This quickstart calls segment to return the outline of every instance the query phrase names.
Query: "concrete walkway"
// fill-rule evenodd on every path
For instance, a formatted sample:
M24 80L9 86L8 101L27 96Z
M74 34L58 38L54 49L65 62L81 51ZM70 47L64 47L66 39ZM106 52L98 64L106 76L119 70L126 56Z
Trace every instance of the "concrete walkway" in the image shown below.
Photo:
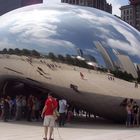
M123 125L113 124L114 123L100 121L100 123L97 119L97 121L87 122L77 122L70 124L66 124L66 126L62 128L58 128L56 127L54 131L54 136L55 140L139 140L140 138L140 128L127 128ZM42 140L43 136L43 128L41 123L39 122L31 122L31 123L23 121L17 122L7 122L5 123L1 121L0 124L0 140Z

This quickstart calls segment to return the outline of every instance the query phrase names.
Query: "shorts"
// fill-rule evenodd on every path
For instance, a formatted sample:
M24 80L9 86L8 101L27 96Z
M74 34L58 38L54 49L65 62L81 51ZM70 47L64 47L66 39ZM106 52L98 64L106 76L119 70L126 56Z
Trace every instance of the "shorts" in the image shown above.
M53 115L46 115L44 118L43 126L48 126L53 127L55 124L55 119Z

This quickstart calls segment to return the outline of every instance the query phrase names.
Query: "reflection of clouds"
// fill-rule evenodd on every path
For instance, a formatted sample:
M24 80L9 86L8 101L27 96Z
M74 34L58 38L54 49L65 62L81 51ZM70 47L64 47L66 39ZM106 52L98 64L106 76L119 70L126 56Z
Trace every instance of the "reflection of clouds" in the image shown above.
M9 39L8 41L6 38L2 40L0 40L0 50L3 50L5 48L15 48L15 45L10 42L9 43Z
M97 54L97 50L91 49L86 49L84 50L90 53Z
M116 29L121 32L123 33L123 34L130 43L131 44L128 43L120 42L118 48L116 44L110 46L113 46L119 49L121 48L123 50L127 52L128 52L128 54L134 55L138 55L140 58L140 45L139 47L140 43L140 39L138 40L135 36L135 35L131 33L131 32L120 26L116 26ZM119 43L119 40L118 41Z
M139 56L140 55L140 51L137 51L139 50L135 47L131 47L129 43L128 45L128 43L117 40L111 39L106 40L109 42L107 42L111 47L112 45L112 48L118 49L122 50L126 52L129 52L129 54L134 55L138 55Z
M54 11L49 11L48 9L48 12L41 11L37 10L39 11L31 11L23 13L19 13L20 17L17 15L17 17L14 17L15 21L15 23L10 27L9 31L13 34L21 33L19 35L19 39L21 36L21 41L23 37L24 38L27 38L28 41L29 37L34 38L35 36L36 40L38 38L47 38L52 35L56 35L57 34L56 31L57 26L53 24L60 22L59 19L56 18L56 15L58 15L58 12ZM46 18L47 20L45 23ZM25 15L22 15L23 14ZM22 18L23 17L25 18Z
M41 23L47 20L47 22L54 23L58 23L60 20L57 18L56 17L61 14L62 14L61 12L57 12L57 10L49 10L48 8L46 13L46 9L39 10L38 11L37 6L31 6L31 8L27 7L20 9L16 10L18 11L16 12L17 11L9 12L6 17L5 15L1 17L1 24L0 28L2 28L11 24L11 25L16 26L16 25L33 24L33 23L36 24ZM7 18L7 16L13 17L11 18ZM32 7L35 10L31 10ZM23 9L23 11L21 10ZM24 10L25 8L25 12Z
M99 10L91 9L93 10L89 11L82 9L77 9L78 16L82 19L84 19L93 24L90 25L94 24L93 25L93 27L96 23L98 26L104 25L108 25L109 23L114 24L116 24L116 21L111 17L107 14L104 14L106 13Z
M75 48L75 45L68 41L57 39L46 39L48 40L44 39L37 40L34 38L32 38L31 43L33 41L37 43L37 45L41 45L40 44L44 46L45 48L49 47L48 48L51 46L55 47L55 48L59 47L63 47L63 50L65 48L66 49L70 49Z
M37 40L40 39L45 39L50 37L48 36L55 35L57 34L55 30L56 30L57 27L55 25L53 26L54 25L49 25L44 23L44 27L43 24L34 25L36 24L28 25L18 25L10 27L10 30L9 31L13 34L18 34L18 39L19 40L22 42L24 42L25 40L26 43L31 41L33 37L34 38ZM19 34L17 33L21 33Z
M58 39L60 40L56 39L49 39L51 40L47 40L48 45L49 44L52 44L54 46L61 46L65 48L75 48L75 45L68 41L62 40Z
M47 10L47 12L43 10L32 10L34 11L22 12L18 13L12 18L13 19L8 21L12 23L13 23L11 27L10 23L9 23L6 25L3 24L3 26L10 26L9 28L9 32L14 35L17 35L16 41L19 43L27 44L31 45L34 44L47 49L51 46L52 46L56 49L58 49L58 47L62 47L66 49L71 49L75 47L76 46L69 41L68 41L60 39L53 39L52 36L59 36L59 34L57 32L57 24L61 21L56 17L61 15L65 13L58 12L55 10Z
M27 25L25 25L25 22L23 25L19 24L15 25L10 27L9 31L13 34L21 33L20 34L21 37L26 37L30 36L42 38L48 37L53 34L55 35L56 33L56 31L55 31L57 27L55 25L45 24L46 23L42 24L44 23L38 24L32 24L34 23Z
M40 51L56 50L62 50L62 54L64 49L69 53L71 48L71 53L76 53L75 46L85 50L87 53L99 56L95 49L92 49L93 45L93 41L100 41L104 47L109 47L125 51L129 54L135 56L135 55L139 56L140 52L139 43L140 45L140 38L138 38L140 35L138 32L122 21L118 19L110 14L91 8L76 6L61 4L59 6L50 8L49 6L45 7L38 6L32 6L15 11L7 14L7 15L1 17L1 23L0 30L5 30L5 36L7 33L10 41L12 37L9 37L10 35L13 36L16 45L19 45L19 47L33 48L35 45L38 50L43 49ZM1 37L2 39L2 35L0 32Z
M4 17L5 20L4 21L2 16L1 24L0 28L2 28L10 25L9 30L9 31L12 35L17 34L18 34L17 39L19 41L27 43L30 42L31 44L30 40L33 38L37 39L35 40L42 39L40 40L48 38L50 36L58 34L56 32L57 25L53 25L60 22L58 18L55 17L59 15L61 15L55 10L47 10L47 12L43 10L32 10L30 11L21 12L14 14L15 15L11 18L6 18Z
M134 34L132 32L132 27L121 21L117 21L119 20L114 18L117 18L109 15L110 14L104 14L104 12L100 13L102 12L97 13L97 12L94 13L90 11L82 10L77 10L81 12L79 12L79 16L83 19L88 20L88 22L92 23L92 27L95 29L96 29L102 33L104 34L96 34L96 36L100 36L99 37L106 40L109 46L111 46L113 48L120 49L126 52L131 55L136 55L140 57L140 48L138 44L140 44L140 39L138 40ZM120 36L122 36L127 40L122 40L121 41ZM115 38L110 35L119 35ZM113 28L114 30L114 32L111 30L108 28ZM133 32L135 31L133 28ZM135 33L138 34L138 32Z
M107 29L103 27L96 27L96 29L101 31L101 32L106 34L110 34L110 31Z

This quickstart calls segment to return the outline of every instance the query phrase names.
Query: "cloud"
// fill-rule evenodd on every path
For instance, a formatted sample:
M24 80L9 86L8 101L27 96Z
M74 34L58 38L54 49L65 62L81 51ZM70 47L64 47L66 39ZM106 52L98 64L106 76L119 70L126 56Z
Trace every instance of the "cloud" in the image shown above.
M121 16L121 12L119 8L124 5L127 5L128 4L128 0L107 0L107 2L112 4L113 15L116 15Z
M4 17L8 22L5 23L1 20L3 22L0 28L2 31L5 27L6 34L8 34L9 39L16 42L14 43L20 47L28 47L32 48L34 47L40 50L41 49L44 51L53 49L54 48L60 52L64 50L66 52L70 52L75 53L75 47L79 45L81 48L87 43L88 48L87 52L94 51L89 48L93 46L92 41L98 41L105 42L105 47L117 48L126 52L132 56L140 56L140 49L138 44L140 44L139 33L127 24L115 17L102 11L99 11L90 7L88 11L87 8L71 6L70 8L62 8L61 11L57 9L52 9L41 8L41 10L30 10L26 12L21 11L20 13L13 14L13 18L9 18L10 15ZM1 46L7 46L7 48L11 48L6 40L5 39L3 43L1 40ZM82 34L77 37L78 32ZM84 36L89 35L88 39ZM84 32L81 32L82 27ZM73 28L73 24L74 26L76 28ZM85 40L84 42L83 35ZM65 21L69 20L69 22ZM2 36L3 38L3 33Z
M122 26L117 25L115 26L116 30L120 31L121 34L122 32L125 37L129 42L129 43L123 41L110 39L107 39L108 44L114 48L118 49L122 48L120 49L126 52L131 55L135 56L136 54L139 58L140 56L140 47L137 45L140 44L140 40L137 39L134 34L131 33L131 30L126 29Z
M97 14L93 13L93 11L87 11L83 9L77 9L76 8L75 13L77 13L79 17L86 20L90 23L91 23L92 28L96 29L99 32L103 34L98 35L96 32L96 35L97 37L103 39L101 40L106 40L107 43L110 47L123 50L124 51L133 56L137 55L138 57L140 53L140 49L138 45L136 44L140 44L140 40L138 40L134 34L131 32L134 31L131 26L127 24L115 17L109 14L103 14L103 12L99 11L102 13L98 13L98 17L97 19ZM122 41L122 36L125 39L123 40ZM115 35L114 33L115 30ZM117 37L116 35L117 33Z
M108 2L112 4L112 10L114 11L112 11L114 15L116 15L120 16L121 11L120 10L119 8L121 7L121 2L120 2L117 0L107 0Z
M7 30L12 36L16 36L16 42L22 46L27 45L32 46L33 44L40 47L40 49L51 49L49 48L59 49L60 47L64 49L71 49L75 48L75 45L69 41L61 39L59 39L59 34L57 31L58 26L60 22L60 19L56 17L58 17L65 13L59 12L58 12L55 10L47 10L47 12L43 10L33 10L26 12L20 12L15 15L10 21L8 17L8 21L5 23L3 22L1 27L0 28L8 26ZM6 45L8 49L11 46L7 46L9 45L5 40L2 45ZM57 35L57 39L56 37ZM53 38L54 36L54 40Z
M0 50L3 50L5 48L14 48L17 47L13 44L11 43L13 42L9 42L9 40L5 38L1 40L0 41Z

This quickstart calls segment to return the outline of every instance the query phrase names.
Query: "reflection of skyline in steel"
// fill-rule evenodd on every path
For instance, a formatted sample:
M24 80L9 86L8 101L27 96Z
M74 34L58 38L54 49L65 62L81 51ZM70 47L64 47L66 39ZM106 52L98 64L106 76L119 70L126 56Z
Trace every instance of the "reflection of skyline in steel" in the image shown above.
M103 58L107 68L111 69L112 70L116 69L115 68L112 60L111 59L111 58L106 50L102 45L100 42L95 42L95 46L96 46L98 50L101 54Z
M120 67L122 71L126 71L127 73L131 73L132 74L134 78L138 78L137 70L136 69L134 65L134 64L129 57L130 56L118 54L117 56L120 62Z
M113 16L109 14L99 10L92 8L83 7L77 6L79 7L66 4L61 4L57 6L52 6L52 8L45 6L41 5L28 7L11 12L1 17L0 38L1 36L0 43L0 51L4 48L15 48L17 47L21 49L26 48L30 49L34 49L44 54L49 54L47 53L52 52L56 55L60 54L64 56L68 54L71 55L77 55L77 47L80 51L80 56L84 53L87 57L89 55L94 57L100 65L105 65L101 54L97 51L96 46L92 43L97 41L102 42L102 46L106 49L109 56L112 62L111 67L114 65L116 59L112 49L114 49L121 54L128 55L132 61L136 63L140 63L140 46L139 48L140 40L140 35L137 31L127 24ZM63 5L67 5L64 8Z
M129 78L129 74L119 71L118 75L104 68L108 63L112 66L119 66L117 54L123 55L127 57L127 61L130 57L131 66L131 70L133 63L140 64L140 33L122 21L107 13L92 8L62 4L56 6L56 5L47 6L39 5L31 6L16 10L0 17L0 51L0 64L0 89L2 92L5 85L17 82L42 89L43 91L48 91L45 95L50 91L59 97L67 99L71 103L96 115L105 118L115 120L124 120L126 116L126 112L119 106L125 98L134 98L140 105L140 98L139 89L134 88L134 83L125 80L135 80L133 77ZM99 52L94 42L100 42L102 46L100 47L103 51L103 53ZM78 54L77 47L81 50ZM16 93L10 90L12 95ZM5 92L0 93L5 95ZM83 54L83 57L79 56ZM104 53L106 57L103 57ZM120 77L120 74L124 74ZM75 88L70 88L74 86Z
M77 48L77 54L82 57L83 57L83 51L79 48Z

